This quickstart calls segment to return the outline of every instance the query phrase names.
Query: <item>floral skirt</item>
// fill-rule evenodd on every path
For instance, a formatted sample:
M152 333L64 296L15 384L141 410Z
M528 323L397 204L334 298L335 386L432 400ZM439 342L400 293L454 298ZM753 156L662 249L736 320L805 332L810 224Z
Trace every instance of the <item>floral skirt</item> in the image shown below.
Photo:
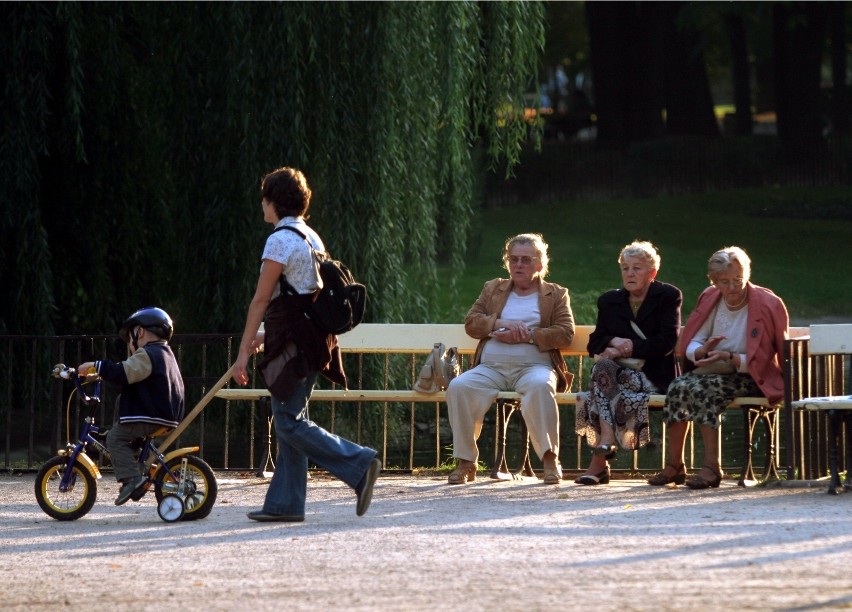
M578 435L585 436L588 444L593 447L598 445L601 421L608 423L614 430L619 447L633 450L646 445L650 439L648 411L649 395L656 390L653 385L641 371L624 368L610 359L601 359L592 368L590 391L577 393L577 400L575 429Z
M693 373L688 373L675 379L668 387L664 416L667 423L690 421L716 429L720 426L723 412L734 398L746 396L761 396L762 393L753 378L747 373L697 375Z

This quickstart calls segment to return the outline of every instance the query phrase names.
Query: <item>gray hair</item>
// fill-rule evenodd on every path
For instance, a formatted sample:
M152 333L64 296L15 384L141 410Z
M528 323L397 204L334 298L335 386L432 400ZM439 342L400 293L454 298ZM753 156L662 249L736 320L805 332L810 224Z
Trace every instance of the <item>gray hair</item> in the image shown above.
M625 258L630 257L644 259L649 263L652 270L659 271L661 258L655 246L648 241L640 241L636 240L622 248L617 263L622 264Z
M517 244L528 244L532 245L542 266L542 268L538 275L543 280L548 272L549 257L548 254L548 246L540 234L530 233L516 235L507 240L504 247L503 258L504 263L508 271L510 271L509 264L509 254L513 246Z
M750 259L746 253L742 248L735 246L730 246L719 250L712 255L708 261L707 273L710 281L715 284L718 274L727 270L735 263L739 264L742 270L743 280L744 285L749 282L751 263Z

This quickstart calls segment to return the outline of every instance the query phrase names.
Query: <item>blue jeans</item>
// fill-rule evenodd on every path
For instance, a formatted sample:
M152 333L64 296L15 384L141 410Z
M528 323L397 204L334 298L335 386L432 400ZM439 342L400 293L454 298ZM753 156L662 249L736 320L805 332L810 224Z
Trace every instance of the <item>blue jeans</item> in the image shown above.
M268 513L304 516L305 512L308 462L312 462L319 467L327 471L354 489L362 479L376 454L375 450L364 447L330 433L306 417L307 406L318 374L314 373L301 380L291 396L283 402L273 396L271 403L278 447L275 469L265 499L263 510Z

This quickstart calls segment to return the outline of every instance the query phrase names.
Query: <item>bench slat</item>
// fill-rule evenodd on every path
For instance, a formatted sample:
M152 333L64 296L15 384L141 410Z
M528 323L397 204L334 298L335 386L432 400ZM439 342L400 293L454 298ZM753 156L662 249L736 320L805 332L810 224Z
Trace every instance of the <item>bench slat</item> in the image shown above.
M354 390L332 389L315 389L312 394L311 399L316 401L369 402L446 402L446 392L439 392L432 394L428 394L407 390ZM270 396L269 390L263 389L248 389L222 389L215 395L221 399L251 401ZM728 408L739 408L745 406L767 407L771 406L766 398L758 397L740 397L732 401ZM577 392L556 393L556 400L558 404L576 404ZM661 408L665 403L665 395L659 394L652 394L650 398L649 406L653 408ZM515 400L520 399L518 392L498 392L497 399Z

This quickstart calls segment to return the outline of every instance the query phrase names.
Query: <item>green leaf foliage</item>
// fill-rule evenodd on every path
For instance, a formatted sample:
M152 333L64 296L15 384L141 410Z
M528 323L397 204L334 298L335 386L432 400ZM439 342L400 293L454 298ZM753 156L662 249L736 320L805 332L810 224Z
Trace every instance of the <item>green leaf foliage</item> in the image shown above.
M0 333L110 333L133 309L154 303L170 311L180 332L216 332L240 330L257 276L258 258L270 228L262 222L258 182L267 171L286 164L304 169L314 193L310 219L335 257L344 260L370 291L369 321L429 321L434 315L438 263L448 263L453 277L462 272L481 168L515 164L530 127L524 120L522 94L533 79L543 41L543 6L539 3L351 3L347 2L263 3L20 3L0 7L0 49L3 53L0 153L3 246Z

